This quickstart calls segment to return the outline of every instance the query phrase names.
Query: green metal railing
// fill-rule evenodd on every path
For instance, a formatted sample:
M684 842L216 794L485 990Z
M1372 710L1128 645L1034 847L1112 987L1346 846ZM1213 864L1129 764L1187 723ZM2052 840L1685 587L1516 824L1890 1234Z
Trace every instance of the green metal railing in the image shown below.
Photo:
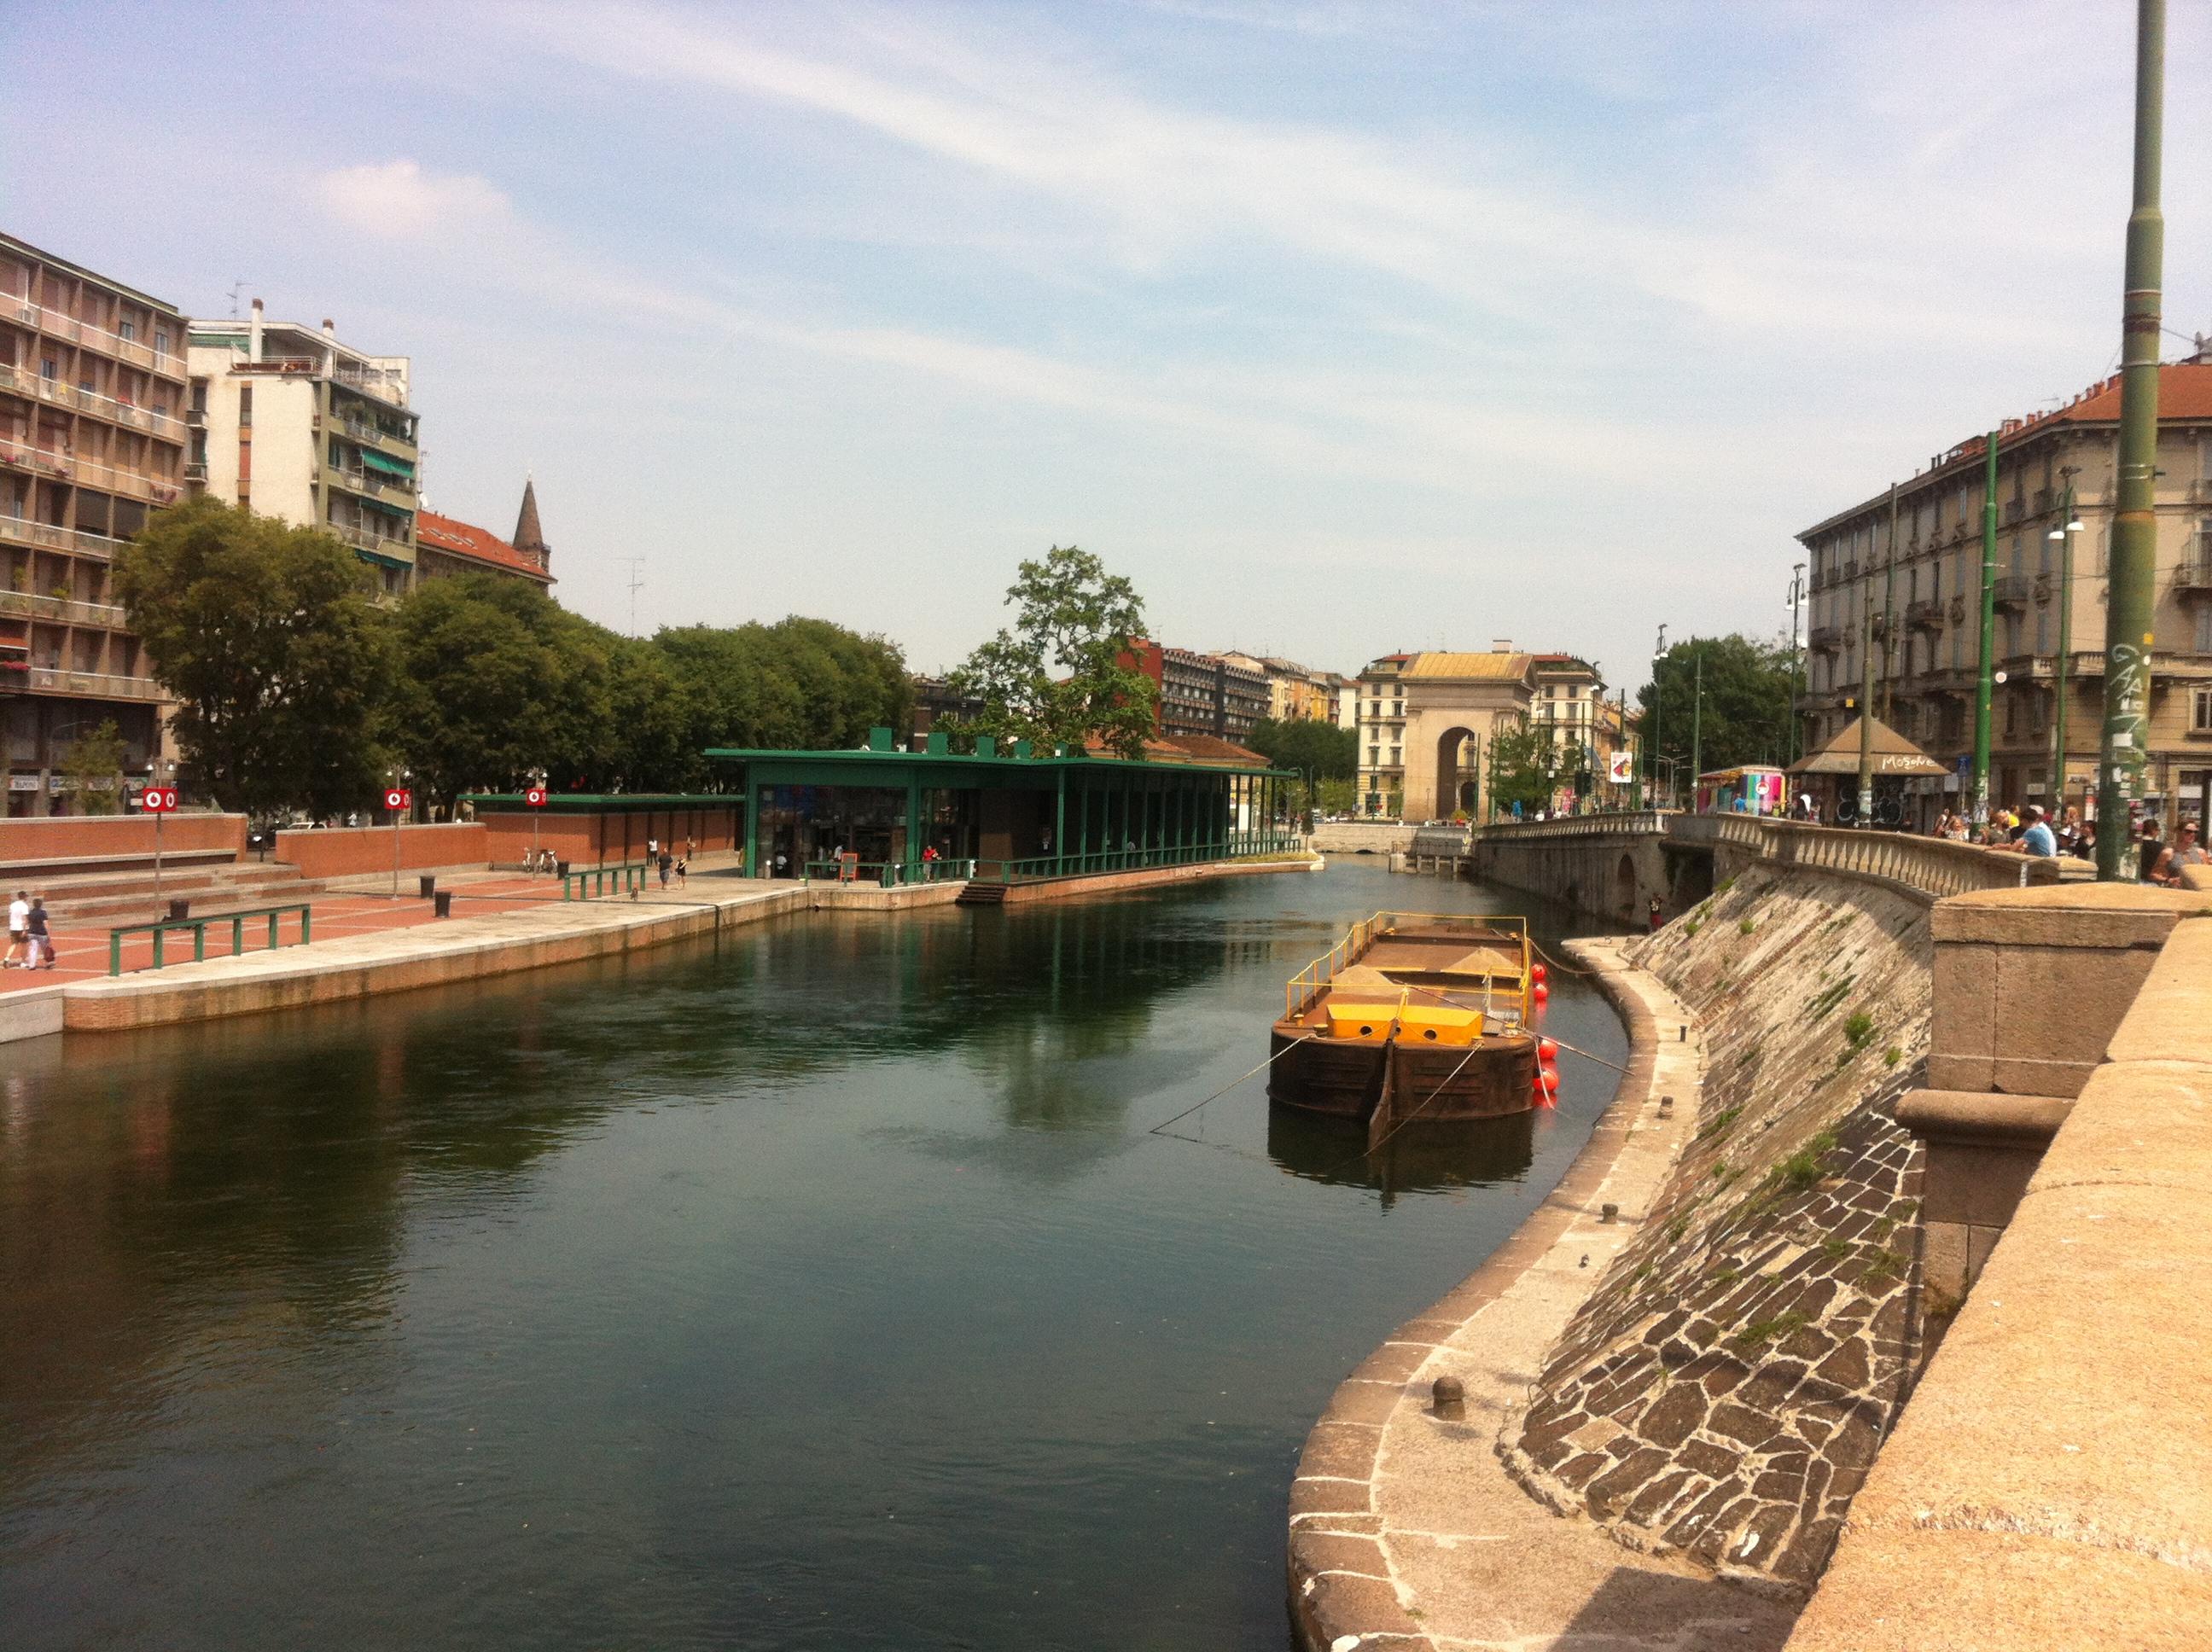
M125 938L146 933L152 938L152 969L165 968L165 937L186 931L193 935L192 962L204 961L206 955L206 932L210 926L228 924L230 928L230 957L246 953L245 923L249 919L266 920L266 950L274 950L283 944L280 939L280 919L295 912L300 916L298 945L311 942L311 906L304 902L214 914L204 917L166 920L149 924L119 926L110 930L109 975L117 976L122 973L122 946Z
M563 901L592 899L607 895L611 884L615 894L642 891L653 868L653 863L641 861L614 864L586 868L573 868L562 878Z
M1226 839L1202 843L1133 847L977 862L977 877L1009 882L1066 878L1203 863L1295 851L1303 847L1303 839L1292 832L1255 831L1234 834Z

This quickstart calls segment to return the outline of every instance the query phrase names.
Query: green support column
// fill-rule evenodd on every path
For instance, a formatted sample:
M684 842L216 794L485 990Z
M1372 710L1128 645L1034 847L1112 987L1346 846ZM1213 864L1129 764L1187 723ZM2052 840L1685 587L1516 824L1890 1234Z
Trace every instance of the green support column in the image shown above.
M1067 845L1066 832L1066 770L1062 767L1057 773L1054 842L1056 872L1066 870Z
M757 848L758 809L758 788L748 775L745 783L744 797L744 854L746 876L758 878L762 874Z
M921 859L922 832L921 805L921 792L919 770L910 771L907 791L908 797L905 838L901 864L917 864Z

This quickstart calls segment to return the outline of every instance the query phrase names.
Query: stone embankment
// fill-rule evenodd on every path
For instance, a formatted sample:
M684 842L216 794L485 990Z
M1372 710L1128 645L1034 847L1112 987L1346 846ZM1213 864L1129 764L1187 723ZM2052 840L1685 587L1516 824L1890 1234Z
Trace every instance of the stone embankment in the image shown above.
M1929 1000L1928 908L1913 899L1856 883L1755 868L1631 952L1675 991L1704 1025L1709 1064L1695 1131L1648 1222L1552 1354L1518 1428L1504 1442L1509 1467L1553 1507L1589 1517L1624 1546L1684 1553L1723 1573L1808 1586L1826 1564L1847 1509L1905 1396L1917 1348L1919 1147L1893 1121L1894 1106L1925 1060Z
M1865 879L1753 866L1656 937L1589 949L1638 1044L1619 1099L1552 1200L1481 1271L1400 1333L1346 1382L1310 1440L1292 1496L1292 1614L1306 1645L1778 1646L1835 1544L1844 1518L1904 1400L1919 1351L1919 1145L1894 1123L1896 1099L1924 1070L1929 1016L1929 902ZM1465 1384L1464 1418L1438 1414L1429 1386L1441 1374Z

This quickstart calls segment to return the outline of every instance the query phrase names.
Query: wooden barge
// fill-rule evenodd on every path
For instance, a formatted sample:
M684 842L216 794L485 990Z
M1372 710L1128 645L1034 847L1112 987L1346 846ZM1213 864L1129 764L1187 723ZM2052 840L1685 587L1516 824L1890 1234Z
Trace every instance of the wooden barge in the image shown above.
M1382 912L1354 926L1335 948L1286 983L1285 1014L1272 1028L1268 1093L1274 1103L1367 1124L1371 1143L1404 1120L1467 1121L1519 1114L1543 1103L1538 1041L1531 1025L1533 1001L1540 997L1525 918Z

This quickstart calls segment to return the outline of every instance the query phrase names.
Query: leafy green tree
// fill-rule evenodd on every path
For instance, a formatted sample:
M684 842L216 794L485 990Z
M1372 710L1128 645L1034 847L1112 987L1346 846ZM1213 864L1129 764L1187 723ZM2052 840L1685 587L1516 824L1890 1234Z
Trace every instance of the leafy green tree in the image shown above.
M858 745L872 726L904 729L911 714L912 686L898 647L879 636L864 636L824 621L793 616L772 625L665 628L651 645L673 676L685 749L703 773L697 754L708 748L843 749Z
M947 720L953 732L1027 738L1046 750L1097 738L1125 756L1139 756L1155 726L1156 685L1144 673L1121 663L1145 629L1141 599L1127 577L1108 574L1100 559L1075 547L1053 547L1042 560L1024 560L1005 600L1018 609L1015 623L975 649L948 677L953 692L981 701L983 710L973 718Z
M106 719L88 733L80 734L70 744L64 756L61 770L69 780L80 813L109 817L120 811L123 799L122 775L126 756L126 745L113 719Z
M1329 723L1307 720L1263 720L1255 725L1242 744L1267 757L1274 767L1316 775L1320 780L1352 780L1356 773L1358 738L1356 730L1340 728Z
M1493 817L1510 814L1516 803L1520 804L1524 815L1551 807L1556 788L1571 780L1572 750L1556 742L1549 727L1525 725L1497 726L1489 741L1487 792L1488 807Z
M179 701L172 725L189 780L227 809L262 814L301 805L320 815L361 805L376 787L383 763L375 733L392 681L393 653L389 618L375 606L367 569L337 538L203 497L159 513L115 560L114 584L158 680Z
M1655 705L1658 714L1658 755L1676 763L1685 795L1688 786L1698 661L1703 661L1703 705L1698 726L1700 764L1707 771L1745 764L1784 762L1787 756L1793 680L1793 654L1784 641L1763 642L1734 634L1718 638L1695 638L1674 643L1656 662L1655 680L1638 689L1639 726L1649 737Z

